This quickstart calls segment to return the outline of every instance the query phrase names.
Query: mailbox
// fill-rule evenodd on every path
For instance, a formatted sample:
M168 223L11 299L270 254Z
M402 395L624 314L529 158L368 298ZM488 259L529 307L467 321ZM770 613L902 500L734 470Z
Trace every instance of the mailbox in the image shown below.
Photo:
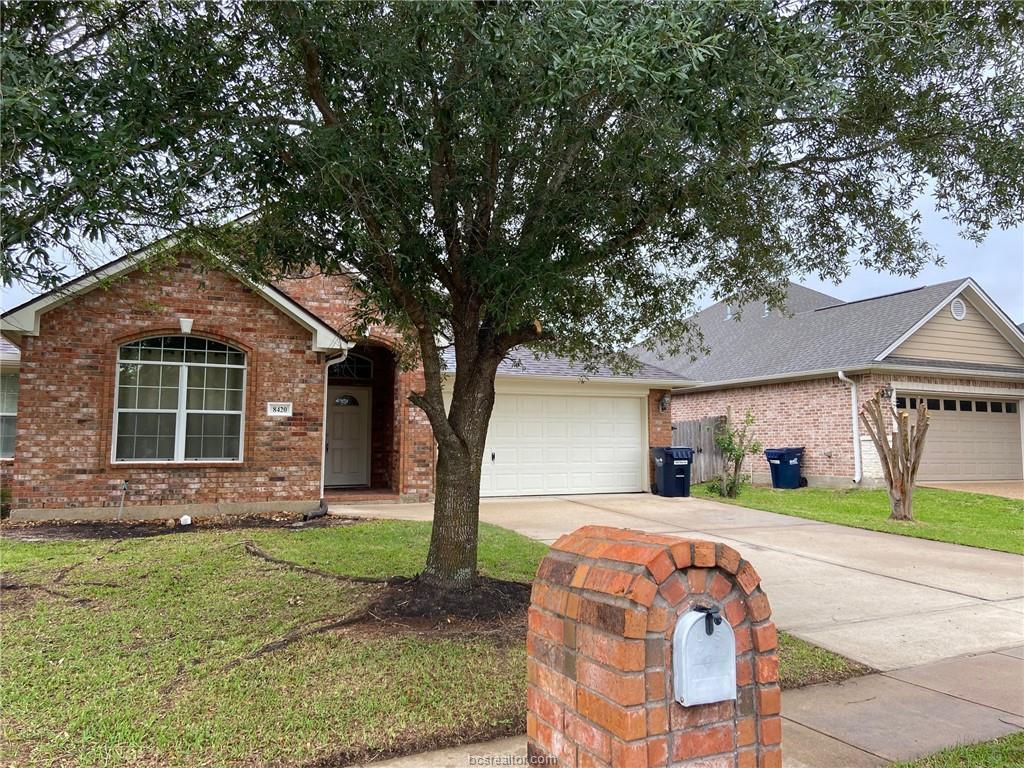
M685 707L737 699L735 637L731 626L714 609L696 608L683 613L677 621L672 640L673 690L675 699Z

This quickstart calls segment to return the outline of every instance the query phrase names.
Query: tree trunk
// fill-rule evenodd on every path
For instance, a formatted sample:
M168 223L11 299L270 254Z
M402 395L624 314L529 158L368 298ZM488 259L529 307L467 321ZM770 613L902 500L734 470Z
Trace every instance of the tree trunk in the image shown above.
M930 418L923 399L917 408L916 419L912 424L908 412L898 412L887 398L884 407L881 390L864 404L860 414L862 422L878 452L890 500L890 520L913 521L912 500L917 472L919 468ZM886 412L892 420L891 436L887 436Z
M913 486L896 489L891 489L889 494L891 514L889 519L904 521L913 521L912 506L912 502Z
M434 519L426 565L420 578L443 591L465 591L472 588L476 580L479 509L479 489L482 457L480 451L474 452L449 448L441 444L438 448L435 483Z
M469 591L475 586L477 579L477 556L480 483L484 448L495 397L494 381L499 358L475 361L461 370L457 370L450 403L445 419L447 429L443 430L444 439L437 439L437 462L435 472L434 517L429 551L421 580L438 591L448 593Z

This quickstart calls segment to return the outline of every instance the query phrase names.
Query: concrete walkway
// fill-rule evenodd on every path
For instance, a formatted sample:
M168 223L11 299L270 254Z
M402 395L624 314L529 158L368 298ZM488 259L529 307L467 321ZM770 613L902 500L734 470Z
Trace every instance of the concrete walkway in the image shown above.
M911 760L959 743L972 743L996 738L1024 728L1024 681L1022 677L1024 646L1002 652L966 657L852 680L839 684L823 684L783 693L783 768L874 768L895 761ZM473 765L513 765L526 754L525 737L521 736L424 753L373 764L373 768L466 768ZM1000 680L1008 681L1007 685L991 684Z
M978 481L942 482L928 482L920 483L920 486L998 496L1007 498L1024 500L1024 481Z
M725 542L737 549L758 568L778 626L797 636L883 671L896 670L960 656L1003 650L1024 644L1024 558L1016 555L856 529L693 498L671 499L640 494L484 500L480 518L547 543L585 524L602 524ZM429 504L331 506L333 513L372 517L429 520L433 512Z

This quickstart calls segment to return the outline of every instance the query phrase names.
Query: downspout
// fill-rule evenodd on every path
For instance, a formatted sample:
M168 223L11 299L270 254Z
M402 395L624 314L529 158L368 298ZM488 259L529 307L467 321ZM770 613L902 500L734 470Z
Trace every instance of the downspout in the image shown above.
M326 506L325 492L326 451L327 447L328 385L328 370L331 365L343 361L347 358L349 348L345 347L340 356L326 359L324 363L323 390L323 403L321 429L322 433L320 480L320 493L321 507Z
M851 417L853 441L854 465L855 463L853 482L858 485L862 479L862 462L861 445L859 423L859 409L857 384L853 380L846 376L842 370L838 370L837 373L839 379L850 387L851 397Z

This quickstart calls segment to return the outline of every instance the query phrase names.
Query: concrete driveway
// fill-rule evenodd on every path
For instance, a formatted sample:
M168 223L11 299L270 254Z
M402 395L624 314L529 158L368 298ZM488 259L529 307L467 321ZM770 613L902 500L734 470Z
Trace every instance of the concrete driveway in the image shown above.
M971 481L949 482L928 482L920 483L920 486L974 493L992 495L1013 499L1024 499L1024 481L1016 480L1009 480L1005 481Z
M1024 644L1024 558L1016 555L850 528L692 498L669 499L642 494L489 499L481 504L481 519L548 543L585 524L602 524L725 542L740 551L759 571L779 628L880 670L894 670L960 656L1006 649ZM430 504L383 504L379 505L331 505L332 513L381 518L430 520L432 511Z

